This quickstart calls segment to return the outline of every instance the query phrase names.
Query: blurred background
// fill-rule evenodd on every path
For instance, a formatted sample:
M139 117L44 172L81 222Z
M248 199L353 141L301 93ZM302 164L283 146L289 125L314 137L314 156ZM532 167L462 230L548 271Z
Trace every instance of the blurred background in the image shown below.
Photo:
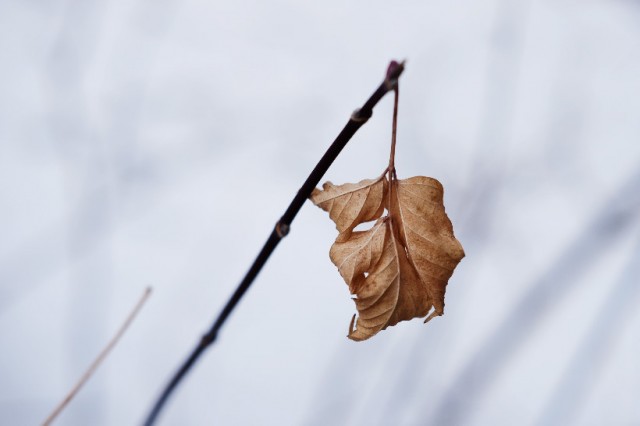
M155 290L140 316L98 372L58 419L60 425L139 425L160 390L223 306L298 188L349 117L378 86L391 59L408 59L401 79L397 164L399 177L430 175L445 184L445 206L467 255L449 282L445 315L424 326L420 320L401 323L360 344L345 338L354 308L346 286L327 256L337 232L326 213L308 203L212 347L182 385L162 414L161 425L640 425L640 282L640 2L629 0L588 1L542 0L355 2L112 0L20 1L0 1L0 412L2 424L31 425L42 422L109 340L147 285ZM341 183L376 177L387 166L393 97L386 96L323 179Z

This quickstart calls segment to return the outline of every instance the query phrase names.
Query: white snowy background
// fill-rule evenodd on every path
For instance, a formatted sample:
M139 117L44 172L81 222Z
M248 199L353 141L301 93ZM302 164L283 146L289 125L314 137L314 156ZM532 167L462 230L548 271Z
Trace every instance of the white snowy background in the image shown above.
M400 178L424 174L438 179L445 185L445 205L467 254L449 282L445 315L424 326L420 320L399 324L360 344L345 338L354 307L346 287L327 255L336 232L326 213L306 203L291 229L210 349L175 394L159 420L169 425L640 425L640 2L634 0L356 1L297 2L293 1L1 0L0 5L0 424L33 425L42 422L110 338L147 285L155 290L141 314L109 358L56 422L61 425L140 425L158 393L225 303L297 189L352 113L380 83L390 59L408 59L401 81L397 165ZM385 97L324 178L340 184L377 176L387 164L393 96Z

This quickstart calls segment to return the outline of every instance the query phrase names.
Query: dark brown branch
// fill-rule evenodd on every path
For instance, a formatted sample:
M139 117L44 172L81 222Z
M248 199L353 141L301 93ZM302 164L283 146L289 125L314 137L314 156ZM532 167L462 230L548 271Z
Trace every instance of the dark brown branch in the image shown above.
M374 107L387 92L395 88L399 77L404 69L404 62L400 63L392 61L388 67L385 79L361 108L355 111L343 129L320 160L300 189L277 224L247 273L209 330L200 340L196 347L165 388L151 410L144 424L148 426L153 425L159 414L172 392L198 359L205 349L216 340L217 334L231 313L252 283L280 241L288 234L292 221L330 166L355 133L371 116Z

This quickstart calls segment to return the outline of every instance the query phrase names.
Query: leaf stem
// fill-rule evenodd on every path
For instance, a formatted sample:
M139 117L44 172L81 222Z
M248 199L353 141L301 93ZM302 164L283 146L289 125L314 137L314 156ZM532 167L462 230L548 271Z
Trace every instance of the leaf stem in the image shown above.
M256 277L282 238L288 234L290 225L302 206L327 170L354 134L371 116L374 107L386 93L397 88L397 80L404 70L404 62L391 61L384 80L361 108L354 112L345 126L312 171L296 195L281 218L276 224L268 239L251 266L249 270L209 330L200 340L196 346L166 386L150 411L144 425L149 426L154 424L160 412L174 390L207 348L216 340L218 332Z
M395 182L397 178L395 167L395 154L396 146L397 124L398 103L399 95L399 86L397 80L393 86L394 96L394 105L392 127L391 148L390 153L389 164L387 169L389 186L387 194L388 194L388 205L391 209L394 188L395 190ZM389 215L391 216L391 211L389 211Z
M390 180L391 178L391 173L395 174L395 153L396 145L397 123L398 104L399 94L399 89L397 81L393 88L394 92L394 106L393 115L392 130L391 147L389 163L388 169L390 173Z

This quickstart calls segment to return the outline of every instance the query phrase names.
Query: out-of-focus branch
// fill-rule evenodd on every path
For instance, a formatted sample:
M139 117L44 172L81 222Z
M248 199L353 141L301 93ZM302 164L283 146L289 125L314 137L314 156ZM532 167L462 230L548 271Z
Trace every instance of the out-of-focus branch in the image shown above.
M587 270L586 266L608 249L612 241L621 236L636 219L640 208L640 169L638 169L620 187L612 197L604 202L600 210L582 232L543 274L528 285L529 289L503 321L470 358L443 396L431 420L432 424L466 424L466 417L491 383L495 380L514 352L531 333L544 314L554 307L569 290L579 282L579 277Z

